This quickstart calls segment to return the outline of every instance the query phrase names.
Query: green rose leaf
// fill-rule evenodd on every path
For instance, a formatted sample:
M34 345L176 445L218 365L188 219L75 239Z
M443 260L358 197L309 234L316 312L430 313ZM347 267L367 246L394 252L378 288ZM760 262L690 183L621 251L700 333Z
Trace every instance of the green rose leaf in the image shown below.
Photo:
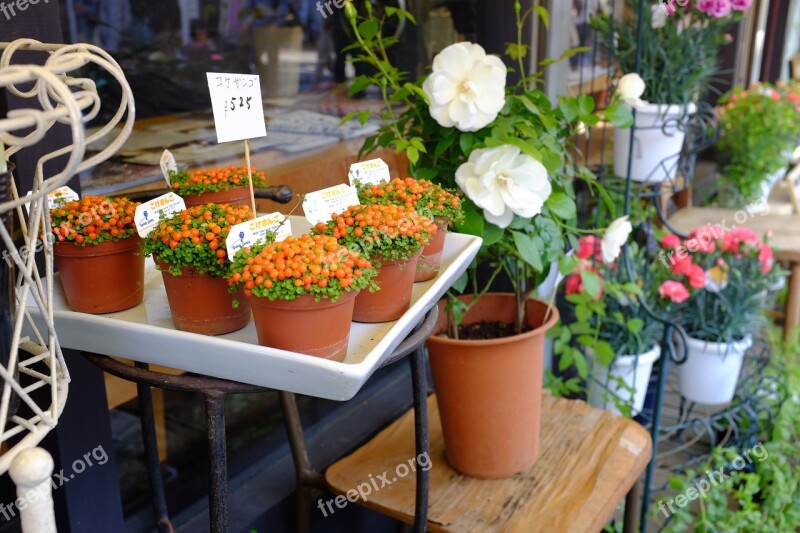
M528 234L512 231L513 238L518 251L525 262L532 266L538 273L543 271L542 253L533 236Z

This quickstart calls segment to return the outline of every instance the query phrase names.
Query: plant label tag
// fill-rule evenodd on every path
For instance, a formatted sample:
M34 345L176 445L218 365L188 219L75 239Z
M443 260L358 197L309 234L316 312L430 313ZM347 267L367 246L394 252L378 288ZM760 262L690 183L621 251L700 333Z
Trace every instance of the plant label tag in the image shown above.
M182 211L186 209L184 201L181 197L172 192L166 194L144 203L137 206L134 217L134 220L139 236L144 238L152 232L158 224L161 218L165 218L176 212Z
M248 221L238 224L232 227L226 240L226 246L229 260L233 262L236 252L249 246L268 241L268 233L274 233L274 242L281 241L292 234L291 225L290 221L282 213L276 212Z
M333 213L340 213L346 210L350 206L359 205L358 195L354 188L345 184L341 184L336 186L306 194L303 201L303 207L306 218L312 225L330 220Z
M165 149L161 157L160 162L160 166L163 174L168 186L171 187L170 178L170 173L178 171L177 163L173 155L169 150Z
M217 136L219 143L263 137L267 135L266 131L259 75L208 72L207 77Z
M48 209L52 209L56 207L62 206L68 202L80 200L79 194L67 186L62 186L49 193L47 197L47 203Z
M351 164L349 175L350 185L354 187L358 185L373 185L391 181L390 173L388 165L380 158L370 160Z

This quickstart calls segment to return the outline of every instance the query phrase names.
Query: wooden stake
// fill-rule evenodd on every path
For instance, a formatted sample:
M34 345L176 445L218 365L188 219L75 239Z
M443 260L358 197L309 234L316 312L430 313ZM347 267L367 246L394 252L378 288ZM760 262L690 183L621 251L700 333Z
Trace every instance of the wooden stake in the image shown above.
M256 202L255 202L253 181L252 178L252 172L250 158L250 144L248 139L245 139L244 142L245 152L245 156L250 194L251 204L253 212L253 219L257 218Z

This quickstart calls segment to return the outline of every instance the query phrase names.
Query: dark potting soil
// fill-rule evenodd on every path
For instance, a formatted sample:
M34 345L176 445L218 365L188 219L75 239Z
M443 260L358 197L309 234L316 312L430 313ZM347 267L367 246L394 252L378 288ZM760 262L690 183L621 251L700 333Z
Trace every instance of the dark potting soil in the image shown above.
M481 340L501 338L516 335L517 333L515 324L496 321L484 321L471 324L459 326L459 339L464 340ZM533 329L527 324L523 326L523 333Z

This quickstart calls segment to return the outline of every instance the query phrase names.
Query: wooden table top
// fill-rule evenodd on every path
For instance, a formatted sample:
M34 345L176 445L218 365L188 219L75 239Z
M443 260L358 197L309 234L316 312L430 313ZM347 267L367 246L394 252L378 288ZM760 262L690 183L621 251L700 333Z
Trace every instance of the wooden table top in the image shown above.
M749 213L745 210L736 210L720 208L712 208L692 207L679 210L668 220L670 226L683 233L688 233L694 229L706 224L718 224L723 231L732 229L736 227L746 227L751 229L761 236L771 232L769 242L775 250L777 259L794 262L800 262L800 215L774 214L770 213L762 214L756 211Z
M450 468L445 459L443 439L435 394L428 399L430 443L430 497L428 530L432 532L588 532L600 531L644 470L652 455L652 443L649 433L637 423L579 401L556 398L544 394L539 459L529 471L504 480L480 480L462 476ZM415 476L413 472L404 477L395 476L397 466L415 458L413 409L354 453L331 466L326 473L327 482L335 493L342 494L373 477L386 473L391 484L369 494L367 501L359 503L407 523L413 523L415 504Z

